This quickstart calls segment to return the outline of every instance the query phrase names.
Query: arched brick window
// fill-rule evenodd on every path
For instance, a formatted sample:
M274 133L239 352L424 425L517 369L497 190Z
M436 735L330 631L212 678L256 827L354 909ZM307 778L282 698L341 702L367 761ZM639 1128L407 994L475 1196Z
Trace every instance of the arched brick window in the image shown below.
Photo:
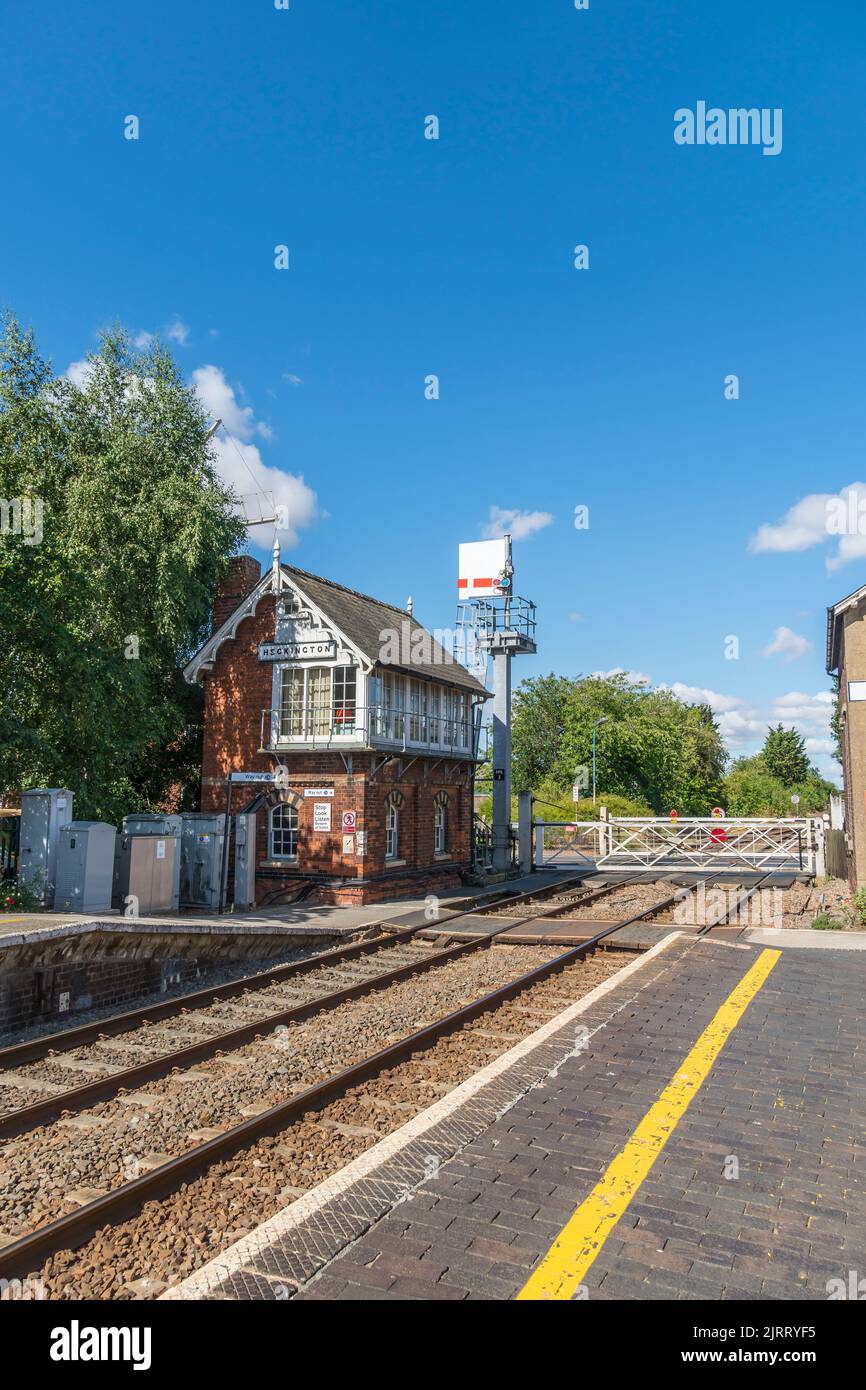
M269 816L269 855L270 859L297 860L299 825L299 809L300 799L289 793L276 805L271 808Z

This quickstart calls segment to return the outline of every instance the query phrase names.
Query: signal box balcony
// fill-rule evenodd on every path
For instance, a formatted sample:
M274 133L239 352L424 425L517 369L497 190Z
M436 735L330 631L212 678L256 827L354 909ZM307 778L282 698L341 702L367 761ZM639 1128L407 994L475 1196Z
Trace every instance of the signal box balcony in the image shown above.
M473 718L444 716L380 705L364 707L347 700L342 705L306 706L299 708L263 709L261 715L260 752L281 753L292 751L397 751L471 759L475 759L475 731Z
M490 599L474 599L459 605L458 630L474 630L474 639L481 651L491 653L504 652L534 654L536 650L536 606L527 599L515 596L503 596Z

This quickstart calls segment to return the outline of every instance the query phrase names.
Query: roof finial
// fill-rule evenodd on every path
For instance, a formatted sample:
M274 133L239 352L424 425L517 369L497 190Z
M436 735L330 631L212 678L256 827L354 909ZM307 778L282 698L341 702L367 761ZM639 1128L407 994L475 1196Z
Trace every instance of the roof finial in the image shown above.
M280 591L280 547L279 538L275 535L273 550L272 583L273 592L277 595Z
M407 598L406 612L411 616L413 612L413 599L411 595Z

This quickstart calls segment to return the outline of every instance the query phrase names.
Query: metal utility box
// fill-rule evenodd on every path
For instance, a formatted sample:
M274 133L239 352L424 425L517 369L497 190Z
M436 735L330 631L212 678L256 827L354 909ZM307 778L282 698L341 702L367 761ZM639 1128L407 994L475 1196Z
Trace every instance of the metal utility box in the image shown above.
M235 816L234 906L240 909L255 908L256 830L256 813L244 813Z
M181 817L176 815L141 814L126 816L117 844L114 877L114 903L129 916L161 911L178 911L179 900Z
M56 873L55 910L104 911L111 907L113 875L117 833L114 826L98 822L75 821L60 827Z
M185 906L199 906L218 911L224 841L224 816L205 813L184 813L181 818L182 826L180 868L180 903Z
M22 792L19 861L19 881L34 893L41 906L50 908L54 903L59 835L60 826L69 822L72 816L73 793L67 789L39 788Z

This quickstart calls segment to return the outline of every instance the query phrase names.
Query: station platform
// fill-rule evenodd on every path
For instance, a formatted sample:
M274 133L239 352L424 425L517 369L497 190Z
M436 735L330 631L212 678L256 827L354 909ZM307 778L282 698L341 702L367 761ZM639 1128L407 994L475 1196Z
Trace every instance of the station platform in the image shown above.
M597 988L165 1294L163 1299L671 1300L827 1300L831 1279L847 1282L866 1257L866 1015L866 951L834 949L830 941L804 951L779 931L773 946L699 939L674 931Z
M246 912L227 912L220 916L198 909L183 909L178 912L127 917L118 909L94 913L35 911L0 914L0 947L22 944L27 939L47 940L96 930L137 932L142 930L170 933L283 933L289 936L347 937L372 925L396 919L400 925L412 925L424 919L428 896L409 896L367 905L282 904ZM563 870L541 875L526 875L486 887L449 889L437 896L447 910L477 894L500 894L528 891L573 878L576 871Z

